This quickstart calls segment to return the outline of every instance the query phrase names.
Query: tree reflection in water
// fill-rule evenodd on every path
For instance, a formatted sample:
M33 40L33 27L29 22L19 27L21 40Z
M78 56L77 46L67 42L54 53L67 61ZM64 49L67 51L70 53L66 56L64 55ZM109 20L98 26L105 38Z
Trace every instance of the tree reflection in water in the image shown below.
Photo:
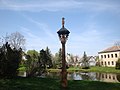
M67 75L67 79L70 80L89 80L96 81L111 82L120 82L120 74L110 73L103 73L89 72L69 72ZM45 76L42 78L51 78L60 79L60 72L48 72L42 75ZM25 77L25 73L22 73L20 72L19 76L21 76ZM42 77L41 75L40 77Z
M120 83L120 74L117 74L117 79Z

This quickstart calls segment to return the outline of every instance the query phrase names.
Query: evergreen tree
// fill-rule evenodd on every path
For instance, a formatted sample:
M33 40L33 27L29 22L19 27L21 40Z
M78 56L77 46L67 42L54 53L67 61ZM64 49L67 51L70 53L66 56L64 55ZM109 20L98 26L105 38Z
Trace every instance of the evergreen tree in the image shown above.
M12 49L10 45L10 43L9 45L7 41L6 44L3 45L0 49L0 77L5 78L12 78L17 76L18 72L19 65L21 61L22 57L22 49L21 48L17 49L16 48Z
M44 52L43 48L40 52L39 57L39 65L41 69L40 69L39 73L44 73L46 70L47 65L46 67L47 64L47 55L45 50Z
M47 46L45 51L46 53L47 58L46 56L47 59L47 63L48 67L46 68L51 68L53 66L52 61L52 55L49 48Z
M49 49L46 49L46 51L42 49L40 52L40 55L39 55L39 64L41 66L42 69L41 68L42 72L46 72L46 70L47 68L51 68L53 65L52 64L51 56L50 56L51 55ZM47 52L46 52L47 51Z
M84 52L82 60L82 68L84 69L88 69L89 67L89 61L87 57L86 52Z

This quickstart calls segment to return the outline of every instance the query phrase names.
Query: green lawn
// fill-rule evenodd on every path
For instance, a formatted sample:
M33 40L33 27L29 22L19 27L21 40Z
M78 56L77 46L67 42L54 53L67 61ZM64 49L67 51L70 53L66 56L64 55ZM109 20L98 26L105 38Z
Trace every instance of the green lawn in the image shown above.
M110 73L120 73L120 70L118 70L113 67L100 67L94 66L96 67L90 67L90 69L86 69L76 68L69 68L68 71L77 71L75 70L80 71L84 71L87 72L85 71L90 72L97 72Z
M5 79L7 80L0 79L0 90L61 90L60 84L60 80L47 78L17 78L15 79ZM68 82L68 88L65 90L120 90L120 83L110 83L95 81L77 81L71 80L69 81Z
M90 67L90 69L83 69L76 67L70 68L66 70L69 72L79 71L88 72L96 72L109 73L120 73L120 70L118 70L113 67L100 67L94 66L96 67ZM48 69L48 71L53 72L59 72L61 70L59 69Z

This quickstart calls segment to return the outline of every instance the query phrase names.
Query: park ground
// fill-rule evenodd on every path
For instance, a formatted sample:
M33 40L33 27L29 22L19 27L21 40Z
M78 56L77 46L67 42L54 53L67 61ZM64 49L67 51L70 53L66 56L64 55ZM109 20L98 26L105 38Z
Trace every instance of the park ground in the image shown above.
M90 69L82 69L78 67L71 67L68 69L66 70L69 72L79 71L84 72L95 72L108 73L119 73L120 75L120 70L116 69L114 68L116 67L103 67L93 66L95 67L90 67ZM49 72L60 72L60 69L48 69Z
M19 78L9 79L0 79L0 90L62 90L60 86L62 85L60 85L60 81L59 79L47 78L42 78L38 77L34 78L18 77ZM120 83L111 83L105 82L95 81L91 81L77 80L79 81L73 80L68 80L68 88L65 90L120 90ZM83 69L79 68L75 67L77 68L70 68L66 71L71 72L77 71L94 72L98 72L115 73L120 73L120 70L116 70L115 68L107 67L92 67L89 69ZM54 72L58 72L61 70L59 69L50 69L47 71Z
M24 78L18 77L20 78L10 79L0 79L0 90L61 90L60 84L60 80L56 79L46 78ZM93 81L84 81L80 80L82 81L69 80L68 83L68 88L64 90L120 90L120 83L109 83L105 82Z

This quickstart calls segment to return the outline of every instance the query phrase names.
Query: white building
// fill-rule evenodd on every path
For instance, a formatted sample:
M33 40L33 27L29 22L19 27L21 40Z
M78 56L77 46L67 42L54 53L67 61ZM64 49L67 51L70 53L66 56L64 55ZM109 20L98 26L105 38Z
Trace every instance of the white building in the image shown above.
M96 66L96 60L97 56L89 56L88 59L89 57L88 61L89 59L89 66Z
M83 57L79 57L78 55L74 56L73 55L71 59L70 55L67 55L66 57L66 61L69 66L73 66L75 67L79 66L77 67L82 66L82 63ZM95 66L96 64L96 57L98 56L87 56L87 61L88 59L89 66Z
M110 47L102 51L98 52L100 63L101 67L102 66L115 67L116 63L116 62L118 59L119 57L120 59L120 46L113 46L111 47Z

